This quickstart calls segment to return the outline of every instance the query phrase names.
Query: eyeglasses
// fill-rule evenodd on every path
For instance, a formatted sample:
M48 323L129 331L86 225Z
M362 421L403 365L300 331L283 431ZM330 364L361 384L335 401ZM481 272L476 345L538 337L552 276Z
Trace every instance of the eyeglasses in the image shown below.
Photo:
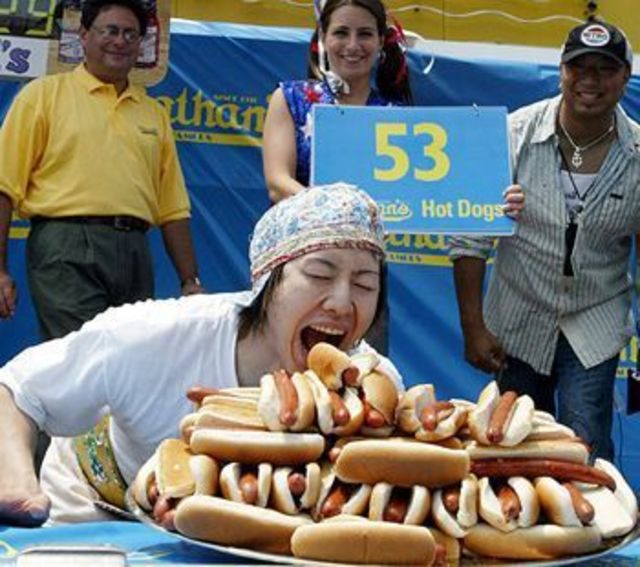
M121 35L125 42L129 44L133 44L139 42L141 38L141 34L138 30L131 28L121 28L115 25L95 26L95 25L90 28L94 30L104 39L115 40Z

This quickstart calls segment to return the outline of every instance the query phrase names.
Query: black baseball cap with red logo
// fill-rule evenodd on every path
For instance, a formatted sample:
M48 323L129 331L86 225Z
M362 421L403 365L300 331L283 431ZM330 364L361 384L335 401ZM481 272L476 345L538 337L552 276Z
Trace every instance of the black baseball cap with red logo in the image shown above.
M600 22L587 22L571 30L562 49L561 62L566 63L581 55L591 53L598 53L616 60L620 64L632 67L633 53L631 46L623 32L618 28L608 23Z

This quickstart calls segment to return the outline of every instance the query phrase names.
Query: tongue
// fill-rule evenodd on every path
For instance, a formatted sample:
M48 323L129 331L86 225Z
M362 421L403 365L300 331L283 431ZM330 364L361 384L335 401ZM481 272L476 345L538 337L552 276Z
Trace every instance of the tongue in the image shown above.
M305 327L301 333L302 342L307 350L309 350L318 343L322 342L326 342L338 347L340 344L342 339L342 335L338 335L328 334L310 327Z

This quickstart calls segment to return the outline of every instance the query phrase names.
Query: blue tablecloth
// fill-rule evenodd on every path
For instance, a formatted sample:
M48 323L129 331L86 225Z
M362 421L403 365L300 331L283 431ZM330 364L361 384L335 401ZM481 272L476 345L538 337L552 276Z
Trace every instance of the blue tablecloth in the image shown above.
M176 564L190 565L229 564L256 564L250 559L220 552L187 542L175 536L165 533L143 524L132 522L117 521L113 522L89 523L37 529L0 527L0 560L8 562L21 550L29 546L46 544L55 545L81 544L86 545L110 545L126 550L129 564L134 565ZM600 559L581 562L580 565L636 566L640 564L640 540L636 540L626 547Z

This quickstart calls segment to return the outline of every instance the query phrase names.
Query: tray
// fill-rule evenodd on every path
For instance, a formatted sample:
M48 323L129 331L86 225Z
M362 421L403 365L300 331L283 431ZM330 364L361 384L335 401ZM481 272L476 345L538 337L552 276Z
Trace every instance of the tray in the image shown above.
M296 565L305 565L322 567L343 566L342 563L321 562L284 555L261 552L249 549L226 546L187 537L176 532L171 532L156 523L151 516L137 504L130 491L128 491L125 498L126 505L132 514L141 522L157 530L193 545L241 558L262 562ZM523 561L517 562L484 558L476 558L462 557L459 566L500 566L505 567L517 565L526 565L526 567L571 565L587 561L592 562L622 549L640 537L640 522L638 522L632 531L622 538L612 538L607 540L607 546L602 549L590 554L543 561Z

